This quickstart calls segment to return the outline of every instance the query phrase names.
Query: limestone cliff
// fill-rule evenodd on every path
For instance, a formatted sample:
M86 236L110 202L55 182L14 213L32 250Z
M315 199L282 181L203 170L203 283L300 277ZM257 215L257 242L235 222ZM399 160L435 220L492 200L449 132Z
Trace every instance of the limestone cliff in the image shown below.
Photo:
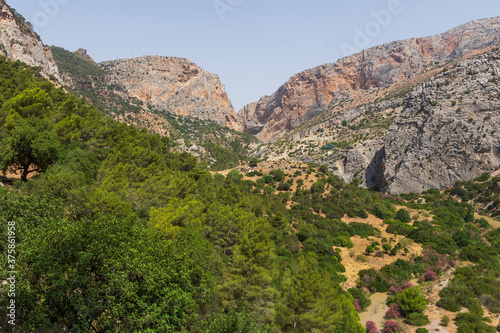
M442 188L453 185L456 181L473 179L485 172L497 171L500 167L500 53L498 50L460 63L454 68L435 77L413 91L400 115L389 129L384 140L384 148L385 162L382 171L385 183L381 186L388 192L395 193L421 192L430 188Z
M248 105L239 112L239 116L246 132L256 134L262 141L270 141L282 131L294 129L331 105L350 98L353 92L373 88L382 87L406 80L416 74L420 73L437 62L443 62L457 58L469 52L500 44L500 17L491 19L479 20L468 23L442 34L430 37L405 40L374 47L354 55L342 59L335 63L318 66L295 75L272 95L261 98L259 102Z
M125 96L134 98L160 111L166 111L177 115L193 117L212 121L218 124L237 130L242 129L232 105L218 76L203 70L191 61L181 58L153 56L146 56L138 58L103 62L98 65L105 71L105 81L107 85L116 87L116 93Z
M358 107L337 105L315 117L296 129L281 136L279 141L270 143L263 147L258 156L273 161L284 159L327 165L331 171L348 182L358 177L362 186L371 187L393 194L424 191L433 188L444 188L452 185L457 181L466 181L477 178L483 172L500 172L500 48L449 64L433 71L433 75L409 89L391 92L389 88L369 90L374 100Z
M42 68L42 74L47 76L51 75L60 80L58 68L53 59L52 54L49 48L43 45L39 37L33 30L31 26L26 22L22 16L12 9L2 0L0 0L0 55L4 56L12 60L19 60L31 66L38 66Z

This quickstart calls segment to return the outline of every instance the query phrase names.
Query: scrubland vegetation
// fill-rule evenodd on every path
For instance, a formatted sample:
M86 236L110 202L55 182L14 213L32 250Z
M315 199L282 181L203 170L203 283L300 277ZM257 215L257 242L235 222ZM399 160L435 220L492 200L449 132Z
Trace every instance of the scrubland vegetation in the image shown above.
M427 326L427 302L420 288L409 281L433 282L450 269L456 269L455 277L441 292L439 306L454 313L466 308L455 320L459 332L495 332L484 312L500 313L499 263L500 235L485 219L475 219L473 203L490 201L497 194L498 180L485 175L477 182L460 184L446 193L431 190L421 195L387 196L360 187L357 179L348 184L321 167L314 166L289 172L277 169L265 174L253 170L254 182L235 169L225 175L207 172L207 163L187 153L174 153L172 140L108 119L95 108L41 78L37 69L2 59L0 65L0 165L8 177L21 179L0 188L0 239L7 239L7 222L16 221L17 302L18 312L16 331L125 332L375 332L377 328L361 326L358 314L370 305L369 294L376 291L391 293L385 332L396 332L406 325ZM340 252L351 249L354 235L373 240L365 256L405 254L407 260L399 259L379 270L369 269L360 271L357 287L344 291L339 285L346 280ZM370 214L383 220L389 233L403 236L425 247L422 255L409 254L405 243L379 238L380 230L364 222L342 222L345 216L366 219ZM6 323L7 296L0 299L0 326L4 332L12 328ZM295 179L304 173L317 175L310 185ZM487 211L495 215L497 207L491 204ZM238 154L243 146L230 142ZM413 219L409 210L423 212ZM5 254L7 247L3 240L0 249ZM5 255L2 274L7 272Z

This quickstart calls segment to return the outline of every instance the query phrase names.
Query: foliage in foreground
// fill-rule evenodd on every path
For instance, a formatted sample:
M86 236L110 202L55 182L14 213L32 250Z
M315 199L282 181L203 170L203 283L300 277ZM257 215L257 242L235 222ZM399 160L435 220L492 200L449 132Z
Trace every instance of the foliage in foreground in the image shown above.
M170 152L170 140L104 118L95 108L42 80L35 69L0 60L0 90L0 138L3 143L0 158L3 168L8 170L29 164L28 171L37 169L37 175L0 190L0 236L6 240L8 220L16 222L17 302L18 309L17 328L27 331L65 330L83 332L99 331L232 332L236 330L247 332L287 331L293 328L300 332L323 331L363 332L350 294L343 291L338 284L342 267L337 256L322 248L300 251L300 243L295 233L290 233L292 221L303 221L299 211L287 210L283 198L268 190L258 191L235 171L225 177L202 170L193 155ZM10 300L2 289L0 325L5 332L12 328L6 323L6 303ZM26 149L9 148L26 141ZM7 248L2 242L0 249L4 254ZM10 157L15 149L18 156Z

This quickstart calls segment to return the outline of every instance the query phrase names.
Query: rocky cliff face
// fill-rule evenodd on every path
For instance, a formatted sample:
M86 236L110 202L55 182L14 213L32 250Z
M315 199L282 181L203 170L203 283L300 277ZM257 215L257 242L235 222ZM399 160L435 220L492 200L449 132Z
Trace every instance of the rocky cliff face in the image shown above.
M105 71L105 80L107 84L118 88L114 91L121 95L135 98L144 103L150 105L155 109L162 110L178 115L189 116L212 121L220 125L237 130L243 130L232 105L218 76L205 71L189 60L181 58L150 56L145 57L104 62L98 65Z
M295 75L272 95L261 98L259 102L248 105L239 112L239 116L246 132L257 135L262 141L269 141L282 131L293 129L331 105L350 98L352 92L389 85L406 80L415 74L420 73L435 62L442 62L459 57L471 51L478 50L500 43L500 17L471 22L436 36L399 41L375 47L345 58L333 64L318 66Z
M384 140L385 163L381 171L385 177L383 186L387 192L394 193L422 192L430 188L442 188L452 185L457 181L473 179L485 172L495 171L500 168L500 52L496 51L476 58L459 63L455 68L435 77L412 92L404 110L389 129Z
M4 56L12 60L19 60L31 66L37 66L42 67L42 73L47 76L52 75L60 80L58 69L53 59L52 54L49 48L43 45L39 37L22 17L12 9L2 0L0 0L0 55Z
M496 50L491 52L460 62L418 86L404 98L396 98L351 110L357 116L355 133L365 135L370 132L358 125L370 120L367 110L379 109L377 117L381 118L388 113L397 115L388 129L380 132L374 136L354 143L343 149L337 149L318 159L301 159L328 165L332 171L345 180L350 181L356 177L360 179L363 186L377 188L388 193L394 194L414 192L419 193L432 188L443 188L454 185L456 181L473 180L485 172L495 172L500 169L500 51ZM368 129L371 133L376 127L372 127ZM353 136L352 132L348 132L347 136Z

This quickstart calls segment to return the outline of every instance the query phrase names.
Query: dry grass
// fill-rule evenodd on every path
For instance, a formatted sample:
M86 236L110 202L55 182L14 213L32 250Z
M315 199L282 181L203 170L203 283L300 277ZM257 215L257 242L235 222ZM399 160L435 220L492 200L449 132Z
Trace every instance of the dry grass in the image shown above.
M341 252L342 262L346 269L346 273L347 281L341 284L342 288L345 290L356 286L358 278L359 271L372 268L379 270L384 266L392 263L399 259L407 260L412 256L418 256L422 254L422 248L420 244L417 244L403 236L397 236L387 233L386 230L388 225L384 224L382 220L370 214L368 219L343 217L342 221L348 224L354 222L366 223L382 231L379 236L366 239L356 236L352 237L351 240L354 244L353 248L348 250L343 247ZM384 238L388 239L392 238L396 241L390 244L393 246L400 242L406 242L410 243L406 246L410 252L406 256L402 250L395 256L391 256L387 254L380 258L374 256L374 254L369 255L365 255L365 248L375 241L382 245L381 240ZM369 259L367 263L357 261L357 255L364 255Z

